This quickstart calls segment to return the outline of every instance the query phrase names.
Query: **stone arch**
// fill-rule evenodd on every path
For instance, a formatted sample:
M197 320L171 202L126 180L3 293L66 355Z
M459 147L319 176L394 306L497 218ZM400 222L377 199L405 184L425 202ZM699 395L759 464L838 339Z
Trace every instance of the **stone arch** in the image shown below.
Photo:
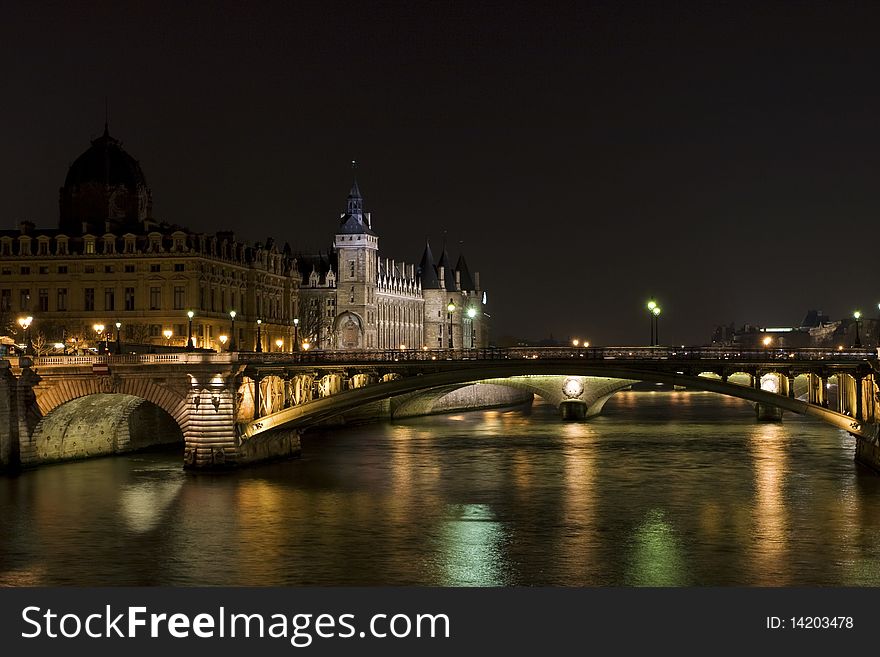
M189 386L188 381L181 381L178 386L160 385L147 378L124 376L91 376L55 378L42 381L33 388L35 403L41 417L45 417L53 410L66 403L75 399L95 394L122 394L141 398L154 404L169 414L185 435L189 425L189 410L186 393Z
M55 461L79 459L125 452L160 444L173 443L183 444L183 434L175 419L165 410L143 398L127 394L98 392L74 398L51 409L39 422L29 438L22 446L22 462L24 466Z
M355 350L364 348L365 324L362 317L358 314L351 311L344 311L337 316L334 321L332 330L336 338L334 347L341 350Z

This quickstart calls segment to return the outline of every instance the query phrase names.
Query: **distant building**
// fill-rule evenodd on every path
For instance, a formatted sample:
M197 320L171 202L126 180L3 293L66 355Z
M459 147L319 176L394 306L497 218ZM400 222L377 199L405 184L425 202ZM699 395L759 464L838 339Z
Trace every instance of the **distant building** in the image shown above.
M0 230L0 316L8 327L21 315L32 315L31 337L38 348L58 342L67 350L89 347L106 338L115 339L115 323L120 321L122 342L184 347L189 333L187 311L193 311L193 341L197 348L222 349L221 335L240 349L253 350L256 346L256 320L261 319L261 344L267 352L279 339L290 349L298 283L289 250L279 250L271 238L257 245L238 241L233 232L200 233L152 217L152 196L139 162L126 152L105 126L104 133L71 165L59 194L59 228L37 229L32 222L22 221L18 231ZM236 336L231 336L231 310L236 310ZM96 333L95 325L104 325L103 334Z
M712 345L733 346L743 348L756 348L770 345L781 348L830 348L849 347L854 345L858 334L858 340L863 346L876 345L878 338L878 323L875 319L860 318L856 332L856 320L852 318L832 321L829 316L819 310L809 310L799 327L763 327L747 324L736 330L734 323L716 327L713 333ZM765 344L769 338L770 342Z
M463 256L452 266L445 245L438 261L427 243L419 266L380 256L379 238L372 223L371 213L365 211L363 196L356 180L352 187L331 248L325 253L298 255L296 259L299 276L299 339L311 348L343 350L368 349L476 348L488 346L487 296L480 286L478 273L471 274Z

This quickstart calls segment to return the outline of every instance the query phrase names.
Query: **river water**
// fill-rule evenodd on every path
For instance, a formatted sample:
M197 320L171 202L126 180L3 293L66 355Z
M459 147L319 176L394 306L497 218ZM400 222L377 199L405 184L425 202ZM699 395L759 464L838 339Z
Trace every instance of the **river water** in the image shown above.
M466 413L306 433L301 459L215 475L184 473L179 449L50 466L0 479L0 585L389 585L506 586L880 585L880 476L853 463L853 438L816 421L787 414L783 424L756 423L750 405L709 392L623 392L610 399L602 416L583 423L563 423L550 406Z

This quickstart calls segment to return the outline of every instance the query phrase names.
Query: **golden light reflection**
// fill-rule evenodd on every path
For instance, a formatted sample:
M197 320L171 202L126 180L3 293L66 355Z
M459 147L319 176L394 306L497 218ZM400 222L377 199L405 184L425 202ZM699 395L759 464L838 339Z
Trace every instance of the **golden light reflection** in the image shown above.
M166 514L179 495L184 484L184 479L168 480L157 479L140 482L126 486L120 493L119 502L121 508L119 514L129 529L136 533L145 533L157 528L163 520L169 521Z
M749 436L747 444L752 457L755 483L755 497L752 512L752 528L751 547L753 575L751 580L755 585L778 586L788 584L788 547L786 509L784 494L789 446L786 440L786 430L781 424L757 424Z
M593 582L598 580L596 566L598 496L597 491L597 444L598 436L596 430L589 423L567 423L561 428L566 447L563 452L563 470L564 492L562 496L564 514L562 520L566 529L560 533L559 551L569 573L577 573L579 581Z

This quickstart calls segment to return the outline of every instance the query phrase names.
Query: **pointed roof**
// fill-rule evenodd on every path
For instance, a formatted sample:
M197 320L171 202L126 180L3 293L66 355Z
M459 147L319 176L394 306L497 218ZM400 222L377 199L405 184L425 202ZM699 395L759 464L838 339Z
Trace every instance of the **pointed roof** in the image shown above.
M457 290L454 270L451 265L451 263L446 246L444 241L443 249L440 260L437 264L438 272L440 267L444 268L445 289L451 291Z
M466 291L475 291L476 287L473 280L464 257L461 253L454 269L459 273L459 279L461 290Z
M363 234L376 235L364 220L364 207L363 198L356 179L353 184L348 197L346 211L341 218L340 227L337 233L342 234Z
M437 273L434 266L434 257L431 251L429 242L426 240L425 250L416 272L417 276L421 281L422 289L439 289L440 285L437 277Z

